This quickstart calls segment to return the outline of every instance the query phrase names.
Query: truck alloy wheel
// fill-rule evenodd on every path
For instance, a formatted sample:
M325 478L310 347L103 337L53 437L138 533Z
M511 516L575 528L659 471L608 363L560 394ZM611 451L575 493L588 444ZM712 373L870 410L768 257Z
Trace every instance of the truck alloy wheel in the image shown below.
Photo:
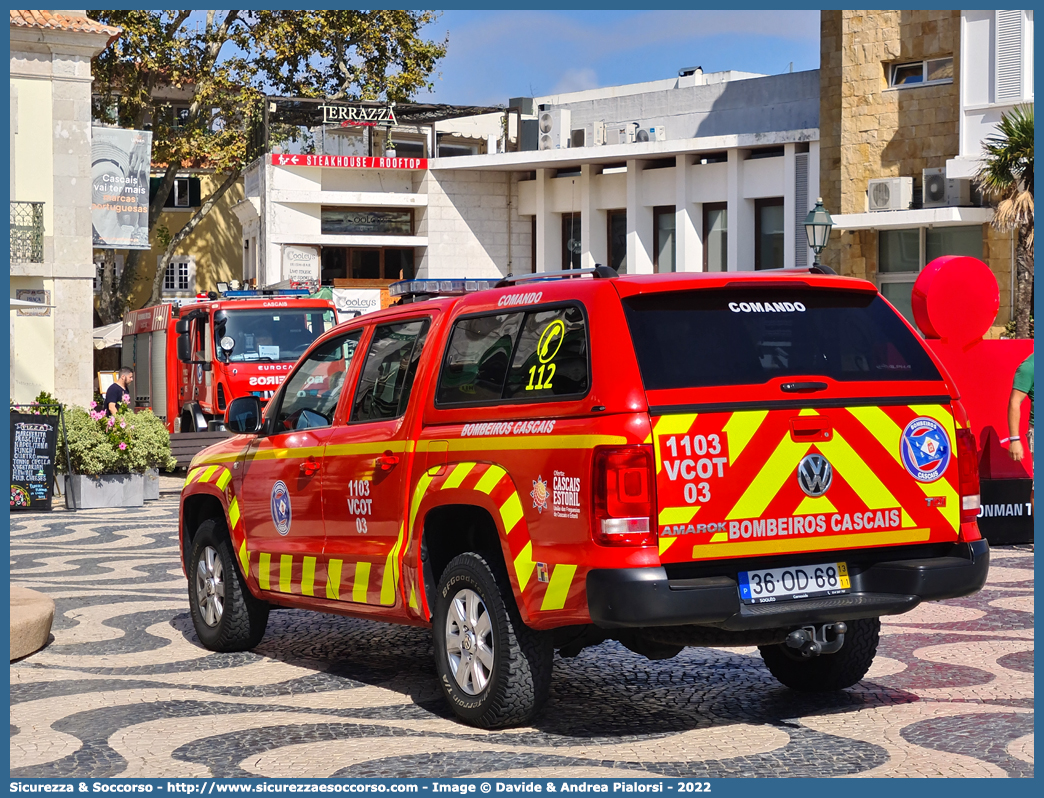
M526 627L517 609L509 580L497 555L466 553L456 557L447 566L441 577L435 604L433 630L436 665L442 689L453 711L465 722L484 728L497 728L524 723L534 716L549 694L553 653L550 635Z
M224 571L221 560L216 550L211 546L205 546L197 565L195 575L197 604L202 619L209 627L216 627L220 622L223 616L225 594Z
M195 631L201 643L208 649L221 652L241 651L251 649L261 641L267 625L269 606L267 602L256 599L249 591L240 574L224 522L209 518L200 524L193 539L192 551L188 565L190 610Z
M461 590L451 599L446 620L445 640L449 664L457 684L468 695L478 695L488 684L493 672L495 654L490 616L480 596L473 590L466 588Z

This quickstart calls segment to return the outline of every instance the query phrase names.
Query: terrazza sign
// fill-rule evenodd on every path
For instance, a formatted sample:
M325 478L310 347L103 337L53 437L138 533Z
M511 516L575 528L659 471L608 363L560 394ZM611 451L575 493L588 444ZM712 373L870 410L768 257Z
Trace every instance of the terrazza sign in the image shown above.
M402 158L380 157L346 156L292 154L273 153L271 157L272 166L303 166L372 169L427 170L427 158Z
M333 105L323 104L318 107L323 111L323 123L343 122L367 126L382 124L391 126L397 124L392 105L384 106L366 107L347 105Z

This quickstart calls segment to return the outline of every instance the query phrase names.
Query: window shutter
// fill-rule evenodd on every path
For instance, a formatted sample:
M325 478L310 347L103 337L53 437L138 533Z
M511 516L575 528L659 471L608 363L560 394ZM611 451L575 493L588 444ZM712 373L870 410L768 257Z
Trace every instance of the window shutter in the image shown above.
M1017 102L1022 99L1023 52L1022 10L1008 11L999 9L996 13L995 71L996 78L995 93L995 101L999 103Z
M201 206L201 185L200 178L196 177L191 177L189 180L189 205L193 208L197 208Z
M808 253L807 238L805 234L804 221L809 209L808 180L808 167L809 153L795 153L795 232L794 236L795 254L795 267L804 267L808 265Z

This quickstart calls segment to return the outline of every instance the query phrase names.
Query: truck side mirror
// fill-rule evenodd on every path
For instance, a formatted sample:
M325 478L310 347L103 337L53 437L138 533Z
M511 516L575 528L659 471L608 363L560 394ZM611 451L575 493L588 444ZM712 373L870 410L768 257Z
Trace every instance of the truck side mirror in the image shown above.
M260 431L262 420L260 399L255 396L243 396L235 399L231 402L226 412L225 424L227 429L235 433L254 433Z
M192 356L190 335L187 331L178 335L176 340L177 356L178 360L186 363L191 362Z
M175 330L177 334L188 334L190 327L190 318L182 318L177 321L175 326Z

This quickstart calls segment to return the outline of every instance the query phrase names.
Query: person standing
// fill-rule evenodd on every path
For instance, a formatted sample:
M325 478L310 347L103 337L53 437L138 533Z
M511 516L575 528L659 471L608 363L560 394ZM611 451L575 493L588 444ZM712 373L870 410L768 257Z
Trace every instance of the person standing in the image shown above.
M1030 402L1029 428L1026 441L1031 458L1034 450L1033 438L1034 434L1033 390L1034 384L1034 357L1032 353L1016 370L1008 403L1009 455L1014 461L1021 461L1025 455L1025 448L1019 433L1021 418L1021 405L1028 396Z
M106 416L115 416L122 401L125 394L129 393L129 388L133 381L133 371L127 367L122 367L119 371L117 378L110 387L106 390L105 399Z

